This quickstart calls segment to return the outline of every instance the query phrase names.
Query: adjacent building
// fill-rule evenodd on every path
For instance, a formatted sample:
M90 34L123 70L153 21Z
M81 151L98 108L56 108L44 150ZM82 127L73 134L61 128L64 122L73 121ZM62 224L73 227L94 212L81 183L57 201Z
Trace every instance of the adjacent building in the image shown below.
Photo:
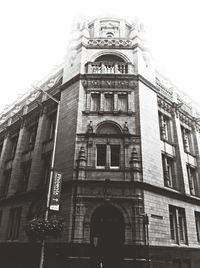
M122 19L103 18L78 25L65 61L55 73L37 85L60 102L55 161L55 170L61 173L63 179L59 212L51 211L48 217L61 219L65 222L62 237L46 239L45 254L45 267L62 267L79 268L108 267L197 268L200 264L200 116L196 103L187 102L184 94L156 70L146 45L144 27L140 22L130 24ZM41 241L32 241L25 231L26 223L32 219L44 217L47 189L54 138L57 109L57 103L39 90L33 89L1 115L0 138L0 267L39 267Z

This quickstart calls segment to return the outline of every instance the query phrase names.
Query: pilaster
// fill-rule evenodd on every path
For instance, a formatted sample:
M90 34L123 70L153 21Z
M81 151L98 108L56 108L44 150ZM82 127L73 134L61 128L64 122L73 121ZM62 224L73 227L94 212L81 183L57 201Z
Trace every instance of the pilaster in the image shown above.
M177 169L176 167L177 177L177 182L180 190L184 192L189 195L190 193L189 183L188 178L186 164L185 157L185 153L184 148L182 135L180 121L179 117L179 113L177 109L175 108L173 112L173 121L175 132L175 143L177 144L176 149L176 161Z
M45 130L47 129L47 122L46 107L42 107L42 110L39 118L37 132L35 142L34 150L32 158L32 162L31 167L29 180L27 190L33 190L37 188L40 184L42 177L41 179L42 173L42 167L41 163L42 159L42 155L43 143L47 134Z
M26 143L27 134L27 130L24 123L24 119L22 119L21 126L19 133L15 156L13 160L12 166L12 170L8 192L8 196L10 196L14 194L18 191L18 187L21 176L22 175L21 162L22 153L25 147Z

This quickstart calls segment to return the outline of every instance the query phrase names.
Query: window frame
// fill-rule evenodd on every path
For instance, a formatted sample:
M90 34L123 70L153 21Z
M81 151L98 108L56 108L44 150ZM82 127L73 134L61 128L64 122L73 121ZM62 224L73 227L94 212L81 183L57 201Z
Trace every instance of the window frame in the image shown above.
M95 165L97 169L107 169L105 168L112 169L120 169L121 167L121 162L120 164L121 156L121 147L120 143L102 143L97 142L96 145L96 150ZM98 146L104 146L105 148L105 155L106 157L105 162L105 166L102 166L98 165ZM112 157L112 147L114 148L115 146L115 149L117 145L119 149L119 165L117 166L113 166L111 165Z
M11 177L12 173L12 169L7 169L9 170L5 170L3 175L3 179L1 183L0 198L5 197L7 196L9 188Z
M17 241L19 237L20 226L22 213L22 207L14 207L16 208L11 208L9 214L9 218L7 230L7 235L6 239L9 241Z
M162 164L163 170L164 186L165 186L169 188L175 189L177 188L176 177L176 170L175 161L174 157L168 155L164 153L162 153ZM168 177L169 179L168 181L166 176L168 173Z
M188 244L187 226L186 221L185 209L180 207L172 206L174 205L169 205L169 214L170 232L170 238L172 242L180 245L181 244ZM170 227L174 226L173 227L173 229ZM179 227L182 226L181 228ZM173 230L173 232L171 231ZM174 236L173 234L174 232Z
M197 241L200 245L200 212L195 211L195 221L196 229Z
M187 153L194 155L194 143L192 130L187 128L183 125L181 125L181 131L182 135L183 143L184 152Z
M159 111L158 115L159 119L160 136L160 139L169 143L172 143L173 141L173 131L171 117ZM163 134L163 129L161 128L164 128L164 132Z
M22 170L22 178L20 182L19 181L19 185L18 192L26 192L28 187L28 184L30 176L31 170L31 163L32 165L31 161L26 161L28 162L24 162L21 166Z

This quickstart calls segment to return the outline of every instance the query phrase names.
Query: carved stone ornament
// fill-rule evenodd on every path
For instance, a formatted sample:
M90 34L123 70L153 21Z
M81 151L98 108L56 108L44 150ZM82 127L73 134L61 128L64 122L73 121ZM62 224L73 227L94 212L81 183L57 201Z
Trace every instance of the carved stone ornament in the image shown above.
M170 104L163 100L159 98L158 98L157 102L159 107L167 112L169 112L170 114L172 107Z
M93 88L91 89L98 88L115 88L124 89L122 88L130 89L134 89L136 85L136 82L132 80L120 80L104 79L106 80L98 79L87 79L83 80L82 79L82 84L84 88Z
M90 47L126 47L124 48L130 47L130 49L133 45L133 44L132 40L118 39L104 39L100 38L102 39L89 39L88 42L87 46Z

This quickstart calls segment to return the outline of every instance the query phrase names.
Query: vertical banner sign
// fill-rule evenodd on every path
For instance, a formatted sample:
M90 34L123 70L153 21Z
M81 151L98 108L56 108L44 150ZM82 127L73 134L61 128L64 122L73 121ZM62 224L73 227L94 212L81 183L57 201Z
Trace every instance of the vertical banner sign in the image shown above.
M62 174L57 172L54 172L52 188L52 190L50 202L50 210L59 211L59 207L60 197L62 182Z

